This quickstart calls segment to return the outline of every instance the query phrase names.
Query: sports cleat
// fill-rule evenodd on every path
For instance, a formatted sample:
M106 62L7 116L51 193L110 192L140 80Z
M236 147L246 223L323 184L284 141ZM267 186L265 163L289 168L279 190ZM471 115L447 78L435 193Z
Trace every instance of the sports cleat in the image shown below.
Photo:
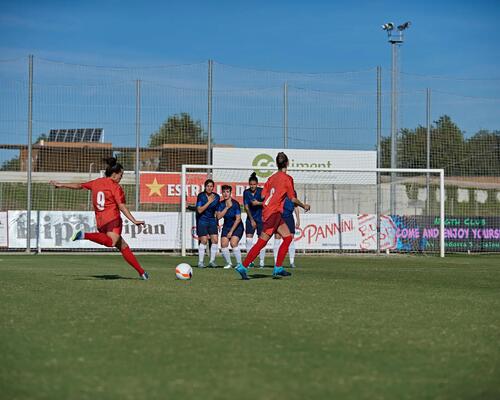
M261 269L263 269L265 267L264 263L261 263L259 267Z
M226 264L228 265L224 266L224 269L229 269L233 268L233 265L231 264Z
M296 267L295 263L291 263L290 266L292 268L296 268Z
M149 280L149 275L146 271L141 275L141 279L144 280Z
M286 271L283 267L279 267L275 266L273 270L273 277L285 276L289 276L293 275L291 273Z
M213 261L211 261L210 263L209 261L208 267L213 268L218 268L217 264Z
M206 268L206 267L203 262L202 263L198 263L197 267L200 268Z
M246 269L242 264L238 264L235 269L239 274L241 276L242 280L249 280L248 275L247 277Z
M254 268L254 263L253 262L249 264L248 268Z
M84 234L83 230L78 230L74 232L71 238L71 241L82 240L84 239Z

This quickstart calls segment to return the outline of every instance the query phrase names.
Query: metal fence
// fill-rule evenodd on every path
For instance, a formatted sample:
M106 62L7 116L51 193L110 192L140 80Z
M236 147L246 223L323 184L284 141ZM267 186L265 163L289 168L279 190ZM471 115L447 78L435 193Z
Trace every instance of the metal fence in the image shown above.
M210 164L213 146L321 149L378 150L378 167L444 168L446 173L447 197L447 214L463 216L500 216L500 79L465 79L399 73L398 108L391 104L390 71L377 67L361 71L326 73L299 73L267 71L236 67L211 61L196 64L143 67L105 67L63 63L30 56L22 59L0 60L0 209L74 209L88 206L87 196L55 194L40 174L66 173L73 176L92 177L102 168L102 157L115 154L126 169L137 172L124 182L134 210L167 209L139 203L138 171L180 171L182 164ZM47 141L51 129L103 128L103 142L93 146L70 143L56 145ZM396 130L398 140L395 147L390 144L391 129Z

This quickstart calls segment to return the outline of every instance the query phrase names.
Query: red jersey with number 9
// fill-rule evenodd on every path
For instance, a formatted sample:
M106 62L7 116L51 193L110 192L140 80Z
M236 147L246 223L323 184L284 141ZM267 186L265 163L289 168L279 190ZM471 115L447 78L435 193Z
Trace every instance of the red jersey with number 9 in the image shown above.
M262 191L262 195L265 199L263 205L263 220L265 220L274 213L283 213L283 206L286 198L292 199L296 197L295 192L293 178L282 171L278 171L271 176L266 182Z
M125 203L125 196L123 190L119 184L107 177L103 177L82 184L82 187L92 191L92 201L96 217L97 227L101 227L112 221L121 219L120 212L118 205Z

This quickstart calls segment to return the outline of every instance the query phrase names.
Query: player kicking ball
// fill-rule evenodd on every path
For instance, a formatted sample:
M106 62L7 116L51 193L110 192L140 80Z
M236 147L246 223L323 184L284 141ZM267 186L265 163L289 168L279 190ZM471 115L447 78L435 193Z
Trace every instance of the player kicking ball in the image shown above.
M241 210L240 205L236 200L231 198L232 188L230 185L222 185L222 201L219 203L216 215L218 219L224 219L221 235L221 251L226 263L225 269L232 269L231 258L229 251L229 244L231 245L232 251L236 259L237 264L241 264L241 252L239 248L239 244L244 232L243 224L241 220Z
M98 233L85 233L81 230L76 231L72 238L73 241L78 240L89 240L107 247L115 247L119 250L124 258L138 273L141 279L146 280L150 279L148 273L143 270L130 248L121 235L122 229L122 221L120 211L135 225L143 225L144 221L136 220L130 212L125 204L125 196L122 188L119 184L123 175L123 166L117 162L116 158L109 158L105 160L108 165L105 171L105 177L96 179L85 183L63 183L52 181L50 183L57 188L64 188L77 190L86 189L92 191L92 200L96 218Z
M303 203L295 197L295 192L293 178L287 174L287 170L289 161L285 153L279 152L276 158L276 164L279 170L271 176L265 184L262 193L264 199L263 208L263 230L258 240L247 255L244 261L235 268L243 280L248 280L247 271L248 267L254 260L267 243L274 233L279 233L282 238L282 243L279 249L276 262L273 271L273 277L278 278L281 276L290 276L291 274L283 268L283 262L291 242L293 238L287 225L282 216L284 202L287 197L295 204L304 209L306 212L310 210L310 205Z

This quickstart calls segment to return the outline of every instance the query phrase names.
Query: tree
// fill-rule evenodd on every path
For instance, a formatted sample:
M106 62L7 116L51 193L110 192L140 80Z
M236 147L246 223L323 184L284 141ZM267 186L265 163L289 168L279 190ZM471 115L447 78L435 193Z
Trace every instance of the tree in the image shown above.
M207 144L207 136L202 127L200 121L194 121L188 113L181 113L181 114L172 115L164 122L156 132L151 135L149 142L149 147L155 147L166 143L181 144Z
M0 171L19 171L21 167L21 165L19 156L16 156L12 158L3 162L0 166ZM48 138L47 134L42 134L36 139L34 144L37 144L41 142L39 141L45 140L45 142Z

